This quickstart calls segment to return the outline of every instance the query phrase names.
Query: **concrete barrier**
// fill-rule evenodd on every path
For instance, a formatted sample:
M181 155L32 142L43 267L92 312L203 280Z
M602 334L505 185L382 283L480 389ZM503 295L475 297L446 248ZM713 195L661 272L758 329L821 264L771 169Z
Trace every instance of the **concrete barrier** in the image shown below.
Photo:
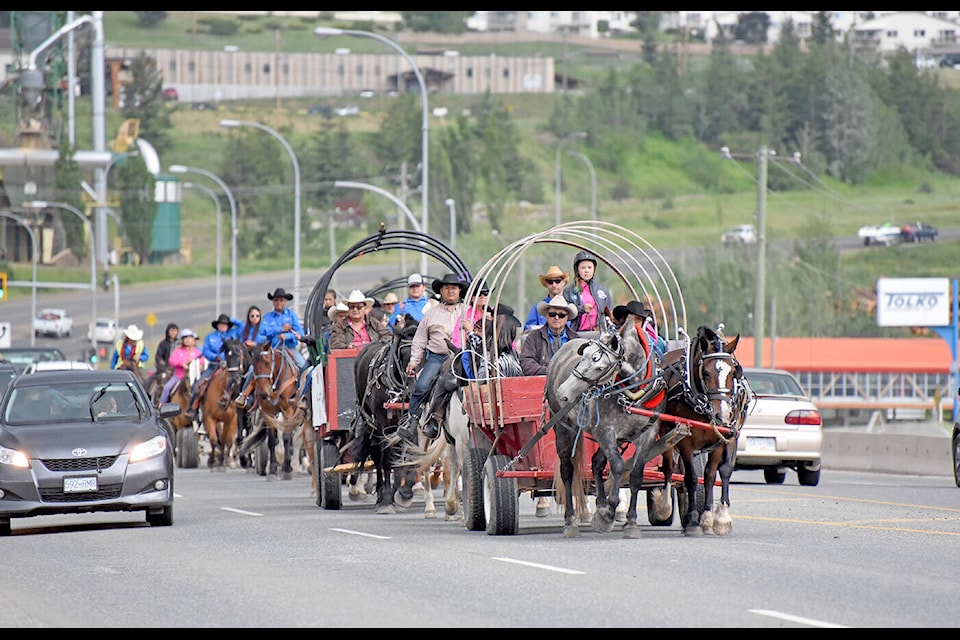
M938 424L913 424L894 427L885 426L883 432L833 428L825 428L823 434L822 467L826 470L834 469L839 470L880 472L930 476L954 476L950 433Z

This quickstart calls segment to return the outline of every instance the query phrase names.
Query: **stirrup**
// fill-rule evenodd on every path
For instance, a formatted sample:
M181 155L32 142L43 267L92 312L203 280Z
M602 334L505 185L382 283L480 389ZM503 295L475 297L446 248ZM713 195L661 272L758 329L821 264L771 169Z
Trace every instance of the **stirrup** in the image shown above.
M419 441L418 432L416 426L409 424L402 425L397 428L396 434L405 442L414 446L419 446Z
M424 436L431 440L437 438L440 434L440 430L439 425L436 420L430 419L422 428L421 430Z

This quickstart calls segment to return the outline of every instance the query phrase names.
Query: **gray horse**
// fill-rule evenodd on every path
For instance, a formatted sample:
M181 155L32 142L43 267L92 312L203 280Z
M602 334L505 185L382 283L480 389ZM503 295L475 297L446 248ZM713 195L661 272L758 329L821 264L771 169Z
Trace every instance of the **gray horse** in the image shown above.
M621 453L621 445L632 444L636 449L634 468L642 471L645 452L651 449L657 437L656 418L625 412L623 402L657 410L662 409L662 386L645 340L640 334L637 323L628 320L617 332L604 331L594 338L577 338L563 345L549 362L544 392L552 415L558 415L571 403L575 403L554 427L558 460L557 471L562 487L557 483L557 500L564 503L564 537L579 537L576 511L585 507L585 489L581 471L586 437L594 440L599 447L590 462L596 491L597 510L591 523L596 532L611 532L620 498L619 494L628 466ZM603 481L603 474L609 462L608 487ZM636 521L635 507L632 520Z

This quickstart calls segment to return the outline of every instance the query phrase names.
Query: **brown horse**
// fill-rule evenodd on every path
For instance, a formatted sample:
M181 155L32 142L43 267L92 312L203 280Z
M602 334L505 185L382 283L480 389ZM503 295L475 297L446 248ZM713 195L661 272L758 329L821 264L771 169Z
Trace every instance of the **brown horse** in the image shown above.
M281 437L284 444L284 457L282 465L282 479L289 480L293 477L292 459L294 452L294 431L304 423L305 413L299 406L298 380L300 372L292 357L282 348L273 348L267 343L262 343L251 350L257 406L253 432L245 438L239 452L240 457L244 457L258 444L267 438L269 460L268 479L278 474L279 463L276 458L276 447Z
M734 468L738 434L745 418L750 396L743 378L743 371L734 354L740 335L728 341L720 333L702 325L688 347L668 351L661 360L666 390L666 415L689 419L692 432L662 454L662 471L665 477L663 487L652 490L648 497L652 499L656 519L666 519L672 516L670 484L675 465L674 451L678 451L684 478L684 495L680 501L680 518L684 535L698 537L706 533L724 536L731 532L729 485ZM718 471L721 479L721 500L714 511L713 491ZM669 419L661 419L661 437L676 426ZM701 452L707 454L705 463L695 455Z
M239 339L229 339L224 341L222 349L223 361L221 365L210 377L201 405L201 418L211 447L208 459L208 467L212 470L225 471L236 443L238 424L237 409L233 401L240 391L247 364L247 349Z

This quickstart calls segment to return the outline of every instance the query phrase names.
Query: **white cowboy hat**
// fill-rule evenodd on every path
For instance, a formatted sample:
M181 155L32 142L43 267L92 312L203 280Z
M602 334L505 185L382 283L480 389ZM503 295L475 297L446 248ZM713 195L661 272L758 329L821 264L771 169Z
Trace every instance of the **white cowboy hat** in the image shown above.
M562 296L558 295L551 299L549 302L545 301L540 301L537 305L537 310L539 314L545 317L547 316L548 309L553 308L560 309L568 312L568 320L573 320L579 315L576 307L574 304L570 303Z
M350 310L343 301L338 301L335 305L331 306L327 313L328 313L328 317L331 322L335 321L338 312L347 312Z
M365 296L360 290L352 290L345 302L347 305L352 304L365 304L368 310L372 308L375 302L373 298Z
M134 324L130 324L124 331L124 336L129 339L134 341L138 341L142 339L143 335L143 331Z

